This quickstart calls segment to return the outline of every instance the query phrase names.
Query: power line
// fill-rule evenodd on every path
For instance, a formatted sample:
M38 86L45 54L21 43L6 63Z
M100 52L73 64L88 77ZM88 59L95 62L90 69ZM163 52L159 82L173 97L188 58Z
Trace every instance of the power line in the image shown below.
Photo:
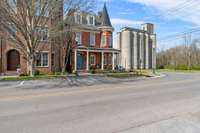
M179 38L184 36L188 34L197 33L195 32L200 32L200 27L196 27L198 28L188 30L188 31L183 32L176 34L166 36L158 39L160 41L170 40L172 38Z
M200 1L192 0L187 0L183 2L174 7L171 8L166 11L164 15L163 14L162 12L160 15L157 16L162 17L169 17L167 16L171 15L175 16L179 13L184 9L191 7L198 4L199 2ZM181 16L183 16L182 14Z
M168 10L168 12L171 12L176 11L180 9L184 8L189 5L193 3L194 2L196 1L190 0L186 0L186 1Z
M180 8L177 8L176 10L169 12L166 14L165 13L165 17L168 17L173 15L174 16L178 15L179 17L183 17L191 15L191 14L195 12L193 11L196 10L195 8L191 9L193 5L194 6L198 5L198 7L200 3L198 2L200 1L193 1L195 2L191 2L191 3L184 6ZM186 8L187 10L187 12L184 12L186 14L183 14L183 11L185 11Z

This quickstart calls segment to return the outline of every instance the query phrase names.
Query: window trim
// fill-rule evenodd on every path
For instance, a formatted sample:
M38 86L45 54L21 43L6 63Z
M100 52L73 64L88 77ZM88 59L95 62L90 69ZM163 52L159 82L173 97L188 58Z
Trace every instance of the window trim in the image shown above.
M104 54L104 65L105 65L109 64L107 62L107 57L106 59L107 55Z
M94 33L90 32L90 46L96 46L96 33ZM94 39L94 44L92 44L92 40ZM95 38L92 38L93 37Z
M38 30L39 27L39 32L35 33L38 34L39 33L40 35L43 31L44 34L44 29L48 30L47 31L47 39L45 40L44 41L42 36L39 41L42 42L48 42L49 40L49 27L47 26L37 26L36 29ZM41 31L42 31L42 32L41 33Z
M41 15L41 12L43 7L41 7L41 5L42 1L40 0L35 0L34 3L34 15L39 16ZM47 9L45 13L44 12L43 17L49 17L49 9ZM47 8L49 7L44 7ZM38 3L37 4L37 2L38 2Z
M95 24L95 16L93 15L88 15L87 18L87 24L91 26L94 26ZM92 16L93 20L92 24L90 23L90 19Z
M109 45L112 49L113 45L113 36L111 34L109 37Z
M79 45L83 44L82 43L82 32L76 32L76 34L75 32L76 36L75 40L78 44ZM80 42L77 41L77 33L80 33Z
M36 65L35 63L36 67L41 68L48 68L49 66L49 52L43 51L41 52L36 52L36 63L35 61ZM47 60L48 62L47 61L47 66L43 66L42 63L43 65L43 54L47 54ZM42 55L41 58L41 66L38 66L37 63L37 54L41 54Z
M105 47L107 42L107 36L102 34L101 45L103 47ZM105 40L104 41L104 39L105 39Z
M91 54L90 57L90 65L94 66L95 64L96 66L96 55L95 54ZM91 61L92 56L94 58L94 62L92 64Z
M16 0L16 4L14 3L14 0L8 0L7 3L10 9L11 8L14 14L15 13L16 14L17 13L17 0ZM14 5L15 4L15 5Z
M80 12L76 12L74 16L75 16L75 23L77 24L82 24L82 14ZM80 15L80 23L78 21L78 15Z
M15 41L17 37L17 28L14 24L10 23L9 26L9 30L11 31L7 31L9 35L9 39L13 39L11 40Z

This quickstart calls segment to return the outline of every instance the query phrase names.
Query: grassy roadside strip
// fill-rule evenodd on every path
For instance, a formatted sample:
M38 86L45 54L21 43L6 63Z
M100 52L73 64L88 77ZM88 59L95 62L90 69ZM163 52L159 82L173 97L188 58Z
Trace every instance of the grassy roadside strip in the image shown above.
M43 75L41 76L37 76L33 77L27 76L11 76L5 77L1 79L0 80L1 81L20 81L35 80L42 80L53 79L60 78L64 78L64 76L50 75Z
M131 72L116 73L108 73L107 75L108 77L119 78L123 78L138 77L150 77L157 76L151 72L153 71L147 70L140 70L142 71L138 70L137 71Z
M188 73L200 73L200 71L196 70L181 70L167 69L159 69L155 71L159 72L157 73L168 72L175 72Z
M104 72L100 73L92 74L91 73L87 75L88 74L84 75L84 76L104 76L116 78L122 78L139 77L150 77L157 76L157 75L152 73L152 71L148 70L136 70L138 71L128 72ZM74 74L72 75L39 75L34 77L26 76L10 76L6 77L6 76L0 79L0 81L19 81L36 80L45 80L61 78L73 77L75 78L81 76L83 76L83 75L80 75L78 76Z

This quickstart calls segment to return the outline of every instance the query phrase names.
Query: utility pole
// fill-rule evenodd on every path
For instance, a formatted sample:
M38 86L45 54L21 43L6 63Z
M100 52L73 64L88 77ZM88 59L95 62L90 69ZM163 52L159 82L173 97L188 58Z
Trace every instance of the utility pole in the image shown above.
M192 34L188 33L184 35L184 42L186 50L186 54L185 52L186 56L188 70L192 69L191 68L191 51L190 47L191 39L191 35Z
M187 63L188 67L188 70L191 70L191 46L190 48L191 42L191 33L189 33L185 35L185 43L187 50L187 55L186 53L187 57L187 61L188 65Z
M2 47L3 43L2 44L3 41L1 36L0 38L0 54L1 52L0 57L0 75L3 71L3 57L2 54L3 56L2 51L3 51Z
M189 52L188 50L189 54L189 65L188 63L189 67L188 65L190 71L192 69L191 66L192 65L191 62L192 64L191 60L192 62L191 55L192 55L191 50L191 34L189 34L188 37L188 46L189 50L188 48Z

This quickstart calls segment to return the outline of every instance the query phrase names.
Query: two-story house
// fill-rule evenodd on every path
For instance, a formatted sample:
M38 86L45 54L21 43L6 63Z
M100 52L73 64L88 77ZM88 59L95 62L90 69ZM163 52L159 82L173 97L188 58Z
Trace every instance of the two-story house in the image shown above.
M78 12L74 13L75 23L77 24L76 28L73 29L75 33L75 38L77 42L78 46L74 48L73 53L71 57L71 63L74 71L87 71L91 69L96 69L105 70L107 69L114 70L114 69L116 65L116 58L119 53L119 50L113 48L113 33L114 29L112 26L107 9L106 5L104 5L103 10L101 13L100 11L98 15L92 13Z

